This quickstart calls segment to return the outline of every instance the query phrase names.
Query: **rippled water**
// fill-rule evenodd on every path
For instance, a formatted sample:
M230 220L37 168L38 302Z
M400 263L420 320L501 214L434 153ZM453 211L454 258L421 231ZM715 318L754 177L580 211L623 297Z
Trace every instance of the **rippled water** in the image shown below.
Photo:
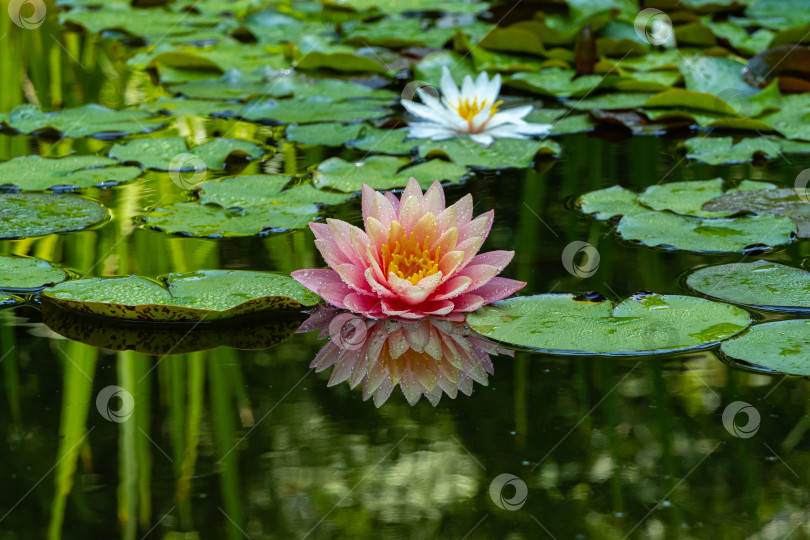
M315 374L308 366L323 344L314 333L296 334L280 344L261 350L216 349L171 356L109 351L62 338L44 326L37 304L0 310L0 366L5 397L0 413L6 444L0 445L0 538L41 538L50 530L65 538L618 538L800 538L808 518L808 384L806 379L758 373L725 363L714 350L676 356L629 358L559 357L525 352L496 357L488 386L476 385L472 395L409 406L399 390L379 409L345 384L327 388L329 372ZM497 221L483 249L515 249L516 258L503 275L528 281L525 293L598 291L615 301L635 292L683 293L682 273L703 264L741 261L741 255L716 256L655 250L621 242L611 231L613 224L594 221L572 209L572 199L586 192L616 184L637 189L662 181L715 178L766 180L788 186L808 162L779 159L764 164L715 167L683 161L674 141L644 136L613 142L578 134L561 139L565 154L558 162L539 163L536 170L487 175L447 191L450 201L472 192L478 213L494 207ZM287 271L320 265L309 230L265 238L211 239L181 238L139 228L132 218L142 209L184 197L164 174L148 173L132 184L87 193L112 209L114 218L98 228L62 235L0 243L0 254L27 254L54 261L82 275L151 275L215 268ZM202 140L234 127L243 138L280 146L274 166L290 173L321 162L331 151L275 142L273 129L235 122L188 117L172 126L176 133ZM49 142L22 136L0 135L0 159L33 153L62 156L73 148L100 153L112 143L89 140ZM86 101L94 101L107 84L120 85L128 105L154 91L143 73L128 73L117 63L120 79L102 83L99 70L81 77ZM579 239L597 247L601 262L595 274L585 280L567 272L560 257L566 245ZM113 384L136 389L133 417L124 423L114 415L119 399L102 391ZM723 421L723 411L739 400L752 423L747 431ZM763 257L799 265L809 253L803 242ZM335 211L343 219L358 223L359 199Z

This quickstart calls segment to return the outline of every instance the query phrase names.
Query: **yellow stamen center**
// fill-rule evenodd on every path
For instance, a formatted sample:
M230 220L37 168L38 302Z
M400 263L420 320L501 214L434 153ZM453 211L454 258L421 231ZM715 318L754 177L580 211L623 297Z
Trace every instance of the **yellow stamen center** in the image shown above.
M417 242L414 238L414 233L406 234L398 222L392 222L389 232L388 241L382 247L382 261L385 274L393 273L402 279L406 279L415 285L423 278L437 273L440 254L440 249L438 245L432 254L429 249L431 239L426 236L423 242Z
M473 127L472 121L474 117L486 108L487 100L483 100L480 105L476 97L471 103L469 98L463 101L459 97L459 103L456 109L457 112L461 118L467 121L470 128L470 132L479 132L483 130L487 123L498 111L499 107L503 102L500 100L495 103L491 108L489 118L484 122L477 129Z

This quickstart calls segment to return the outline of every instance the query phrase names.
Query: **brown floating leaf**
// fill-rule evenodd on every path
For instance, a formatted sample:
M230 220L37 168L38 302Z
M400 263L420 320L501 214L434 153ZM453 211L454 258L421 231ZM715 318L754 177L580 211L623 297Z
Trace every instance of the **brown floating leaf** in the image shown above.
M742 77L747 84L762 88L778 77L780 89L785 92L801 92L810 91L810 49L797 45L786 45L768 49L751 58L743 68Z
M703 205L703 210L726 212L748 212L758 214L768 214L788 217L796 223L798 230L798 236L802 238L810 238L810 202L800 196L796 189L789 188L772 189L732 192L713 199Z
M598 59L597 56L597 50L595 38L589 24L586 24L578 35L574 50L576 67L578 75L589 75L594 73L594 68Z

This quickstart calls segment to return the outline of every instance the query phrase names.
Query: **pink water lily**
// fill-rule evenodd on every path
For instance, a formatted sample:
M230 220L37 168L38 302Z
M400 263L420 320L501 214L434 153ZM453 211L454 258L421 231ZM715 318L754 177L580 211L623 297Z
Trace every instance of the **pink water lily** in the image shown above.
M467 195L447 208L441 185L437 181L423 194L417 181L411 178L400 199L391 193L382 194L363 184L362 209L365 231L340 220L328 219L326 223L310 223L316 238L315 244L331 269L309 269L292 272L294 278L334 306L373 318L399 317L405 319L419 319L431 316L463 321L465 313L510 295L525 286L524 282L496 277L512 259L514 251L499 251L477 254L492 226L494 212L490 211L474 218L472 197Z

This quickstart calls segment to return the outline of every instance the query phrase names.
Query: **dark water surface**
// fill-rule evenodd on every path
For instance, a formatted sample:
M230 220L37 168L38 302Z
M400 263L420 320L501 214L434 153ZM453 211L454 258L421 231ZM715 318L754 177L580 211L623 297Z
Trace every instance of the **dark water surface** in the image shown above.
M810 458L807 379L758 373L725 363L716 350L668 357L560 357L524 352L495 358L489 386L476 385L473 395L409 406L398 388L380 409L344 384L328 388L329 371L316 374L308 366L324 342L314 334L298 334L262 351L225 348L168 356L106 350L63 338L45 327L37 305L0 310L0 375L4 389L0 417L6 443L0 446L0 538L92 538L723 538L804 538L808 529ZM668 252L623 243L611 231L615 224L598 222L575 211L571 199L586 192L616 184L637 189L663 181L715 178L765 180L789 187L808 161L777 159L764 164L715 167L683 161L674 141L642 136L615 143L577 134L562 138L563 158L527 171L482 175L447 191L450 203L470 191L478 214L494 207L497 221L483 250L515 249L515 260L502 275L527 281L526 293L598 291L614 301L641 290L684 295L683 273L700 265L741 261L744 257ZM136 181L110 190L86 192L112 209L115 219L96 229L62 235L0 243L0 254L25 254L56 262L81 275L156 275L210 268L288 271L322 265L308 229L272 237L218 240L181 238L139 228L132 218L144 208L185 197L165 174L148 173ZM271 167L292 173L323 161L328 151L275 142L273 129L243 123L192 118L171 126L177 133L203 139L234 128L244 137L279 147ZM49 142L28 137L0 135L0 159L33 153L62 155L71 151L103 152L110 143L92 140ZM576 239L592 244L601 255L598 271L586 280L569 274L562 264L562 249ZM122 422L109 413L120 405L97 406L97 396L111 384L135 389L132 417ZM751 405L760 422L754 434L724 428L721 413L736 400ZM807 242L760 257L800 265L809 254ZM136 93L150 86L142 73L123 73L115 84ZM98 101L100 74L84 75L89 102ZM359 225L359 199L354 199L338 216Z

